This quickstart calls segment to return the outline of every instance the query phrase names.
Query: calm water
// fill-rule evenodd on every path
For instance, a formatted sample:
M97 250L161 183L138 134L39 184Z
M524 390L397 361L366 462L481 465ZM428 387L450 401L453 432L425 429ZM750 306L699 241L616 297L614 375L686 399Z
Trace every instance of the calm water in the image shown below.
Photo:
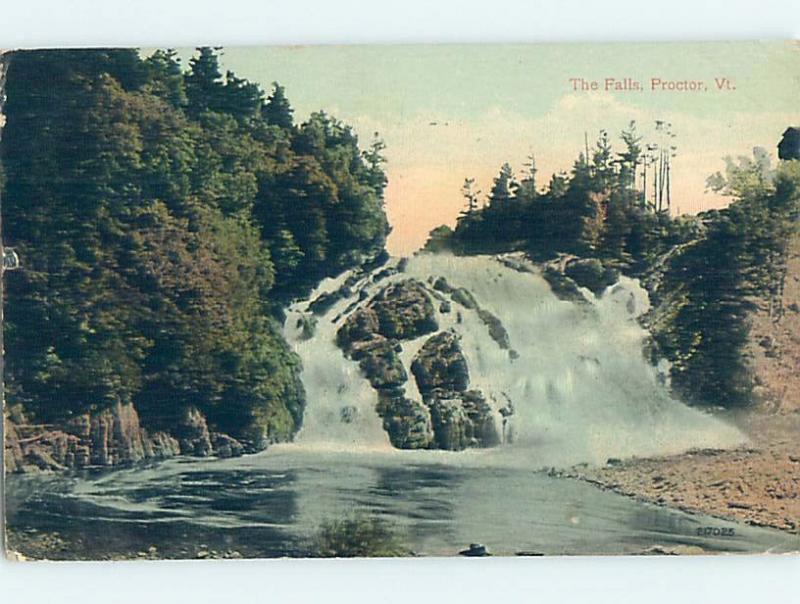
M245 556L262 557L306 555L312 535L322 521L341 518L358 511L381 516L394 524L405 544L421 555L452 555L472 542L484 543L496 554L531 552L549 554L636 553L655 545L698 545L707 550L735 552L783 552L798 549L798 538L775 530L757 528L661 508L607 492L581 482L513 468L455 466L447 463L447 456L418 464L419 456L363 454L334 455L286 446L237 460L172 460L156 466L67 478L11 477L7 485L9 526L20 531L57 531L78 557L103 557L141 552L153 547L163 557L194 557L199 550L235 551ZM696 536L699 527L733 528L735 536L712 538Z

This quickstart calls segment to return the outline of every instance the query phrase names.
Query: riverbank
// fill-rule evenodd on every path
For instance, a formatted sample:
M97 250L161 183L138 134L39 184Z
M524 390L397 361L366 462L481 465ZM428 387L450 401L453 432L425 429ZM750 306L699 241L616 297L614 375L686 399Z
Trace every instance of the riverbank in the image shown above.
M800 413L770 415L754 413L739 417L736 422L750 439L748 445L731 450L698 450L670 456L627 460L596 468L580 466L572 469L568 475L623 495L692 513L700 513L738 521L757 526L771 527L800 535Z

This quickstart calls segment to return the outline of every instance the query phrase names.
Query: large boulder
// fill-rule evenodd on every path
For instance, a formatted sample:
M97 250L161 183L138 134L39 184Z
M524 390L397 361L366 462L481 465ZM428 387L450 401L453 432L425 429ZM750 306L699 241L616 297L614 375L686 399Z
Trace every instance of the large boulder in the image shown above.
M439 333L429 338L420 349L412 363L411 368L425 404L429 408L434 436L433 447L450 450L461 450L468 447L486 447L498 445L501 441L496 425L494 412L479 390L467 390L469 383L469 372L457 335L450 331Z
M461 350L458 337L455 333L448 331L438 333L427 340L418 352L411 365L411 370L416 380L419 390L424 395L434 389L443 389L457 391L464 391L469 385L469 375L466 361Z
M131 404L124 404L118 403L112 407L92 416L89 421L89 431L91 443L91 460L94 465L113 465L137 462L145 458L143 431L140 426L137 412Z
M387 285L372 300L369 304L369 308L375 312L379 323L378 332L388 338L401 340L414 339L438 329L434 307L423 285L412 278Z
M197 409L193 407L189 407L185 411L184 415L175 431L175 435L178 440L182 454L204 457L211 455L213 451L210 434L206 420L202 413Z
M373 309L367 308L362 308L351 314L337 332L337 345L344 350L349 353L354 345L360 342L369 341L373 339L379 332L379 322L377 314Z
M474 390L459 392L436 390L428 394L426 402L430 410L436 448L451 450L461 450L468 447L489 447L498 445L501 441L495 421L495 415L480 391Z
M383 424L393 446L402 449L424 449L430 447L433 440L433 431L430 411L422 402L411 400L402 395L382 393L380 399L378 410L383 419Z
M162 431L157 431L144 440L145 450L145 455L147 459L163 459L175 456L180 454L180 445L176 438Z
M460 287L454 287L449 284L445 278L440 276L433 283L434 290L441 292L450 294L453 301L468 309L476 309L478 306L477 302L472 294L467 289Z
M228 435L213 431L210 435L211 444L215 455L221 458L237 457L242 455L245 449L243 445L236 439Z
M362 371L376 390L400 387L407 381L407 373L392 343L386 339L379 342L360 358L359 365Z
M597 295L601 294L608 286L616 282L619 278L619 271L605 266L599 259L593 258L577 258L568 261L564 269L564 274L575 282L578 286L585 287Z
M461 393L462 405L470 423L470 436L474 439L473 446L490 447L501 444L501 436L497 427L496 416L491 407L486 401L482 393L478 390L469 390Z
M487 328L490 336L502 350L510 350L510 341L508 333L499 318L494 315L490 312L482 308L478 308L477 312L480 319Z
M456 451L465 449L470 443L470 438L468 434L468 429L469 420L460 399L456 397L449 397L443 394L442 397L436 396L429 399L428 404L430 412L436 448Z

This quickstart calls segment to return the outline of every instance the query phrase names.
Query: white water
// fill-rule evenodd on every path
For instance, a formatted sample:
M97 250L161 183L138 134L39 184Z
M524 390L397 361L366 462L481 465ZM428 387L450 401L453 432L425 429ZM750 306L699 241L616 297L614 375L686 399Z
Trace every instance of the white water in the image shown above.
M302 359L307 400L304 424L294 445L305 450L323 449L340 452L364 450L422 460L473 465L522 465L526 467L565 466L580 462L603 463L609 458L677 453L693 448L727 448L745 441L738 429L670 397L653 367L643 359L642 348L646 334L635 318L648 309L647 293L634 281L624 277L596 300L586 291L591 307L558 300L540 275L516 271L493 258L419 254L410 260L405 271L373 284L367 277L354 287L354 298L338 301L318 322L314 337L303 341L297 322L307 311L308 302L295 304L289 312L284 333ZM489 450L459 452L393 451L374 408L378 397L354 362L347 360L333 342L342 320L341 313L357 299L358 288L365 286L371 295L390 282L413 277L422 282L443 275L451 286L469 289L481 306L499 318L508 332L516 360L496 344L475 312L451 302L452 312L436 316L441 329L454 329L461 337L461 345L469 366L470 387L481 389L496 411L512 400L515 410L505 431L513 443ZM404 342L401 358L407 368L425 337L413 342ZM348 275L324 282L312 296L337 289ZM419 398L410 370L406 396Z

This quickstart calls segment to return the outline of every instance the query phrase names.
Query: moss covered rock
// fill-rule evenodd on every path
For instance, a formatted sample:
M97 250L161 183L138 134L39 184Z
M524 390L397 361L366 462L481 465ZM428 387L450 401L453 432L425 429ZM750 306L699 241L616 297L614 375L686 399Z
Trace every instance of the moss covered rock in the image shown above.
M427 340L417 354L411 366L411 370L416 380L420 392L424 395L434 389L442 389L458 391L465 390L469 383L469 375L466 361L460 347L458 337L455 333L449 331L436 334Z

